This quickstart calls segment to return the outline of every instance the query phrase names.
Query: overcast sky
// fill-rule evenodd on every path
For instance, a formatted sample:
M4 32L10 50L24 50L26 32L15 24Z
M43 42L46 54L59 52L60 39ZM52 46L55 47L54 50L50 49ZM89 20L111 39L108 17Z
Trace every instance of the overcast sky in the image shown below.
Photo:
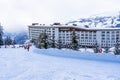
M0 0L0 21L1 25L5 28L3 29L9 31L21 30L22 28L27 29L27 25L30 25L35 22L46 24L49 24L55 22L59 22L63 23L71 20L75 20L83 17L89 17L89 16L101 13L112 11L120 11L120 0Z

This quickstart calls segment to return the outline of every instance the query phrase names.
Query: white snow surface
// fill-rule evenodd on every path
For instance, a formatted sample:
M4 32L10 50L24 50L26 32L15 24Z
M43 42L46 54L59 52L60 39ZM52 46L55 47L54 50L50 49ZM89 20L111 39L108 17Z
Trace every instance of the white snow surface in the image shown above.
M88 50L84 51L75 51L67 49L62 49L62 50L50 48L51 49L38 49L34 47L31 47L29 52L26 50L22 48L0 48L0 80L120 80L120 56L109 53L93 53Z

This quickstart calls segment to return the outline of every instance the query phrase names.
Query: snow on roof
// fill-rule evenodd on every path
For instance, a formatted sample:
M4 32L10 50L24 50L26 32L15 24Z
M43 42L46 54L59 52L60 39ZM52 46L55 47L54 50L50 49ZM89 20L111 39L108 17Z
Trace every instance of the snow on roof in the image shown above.
M57 25L50 25L52 24L48 25L43 24L45 25L40 24L42 25L32 25L28 27L73 27L82 29L91 30L120 30L120 28L110 28L106 26L107 27L103 27L100 25L102 27L90 27L86 28L85 25L75 25L75 26L72 24L67 25L63 24Z

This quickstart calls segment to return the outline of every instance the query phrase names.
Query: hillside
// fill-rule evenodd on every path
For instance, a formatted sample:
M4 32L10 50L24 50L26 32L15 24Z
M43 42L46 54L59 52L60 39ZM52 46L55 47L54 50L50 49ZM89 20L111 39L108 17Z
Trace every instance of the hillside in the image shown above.
M104 28L120 28L120 13L118 12L113 12L109 13L105 13L97 15L92 16L88 18L81 18L77 20L69 21L69 22L65 24L70 25L71 25L75 24L81 26L87 25L88 26L91 28L91 27Z
M7 38L5 37L9 36L16 41L17 44L22 44L28 39L28 35L26 34L29 34L25 31L22 31L14 33L6 32L4 33L3 38Z

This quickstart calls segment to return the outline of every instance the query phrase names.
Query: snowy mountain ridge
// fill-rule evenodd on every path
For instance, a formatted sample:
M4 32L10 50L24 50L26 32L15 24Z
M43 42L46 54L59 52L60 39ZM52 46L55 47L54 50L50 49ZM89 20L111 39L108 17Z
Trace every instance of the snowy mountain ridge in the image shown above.
M87 25L89 28L97 27L98 28L120 28L120 12L110 12L112 13L108 12L110 13L105 13L97 15L91 16L88 18L80 18L80 19L68 22L67 25L71 25L75 24L79 26L83 26Z
M12 38L12 39L16 41L17 44L23 44L28 38L28 33L25 31L22 31L18 32L13 32L15 33L6 32L4 33L3 38L6 38L8 36Z

